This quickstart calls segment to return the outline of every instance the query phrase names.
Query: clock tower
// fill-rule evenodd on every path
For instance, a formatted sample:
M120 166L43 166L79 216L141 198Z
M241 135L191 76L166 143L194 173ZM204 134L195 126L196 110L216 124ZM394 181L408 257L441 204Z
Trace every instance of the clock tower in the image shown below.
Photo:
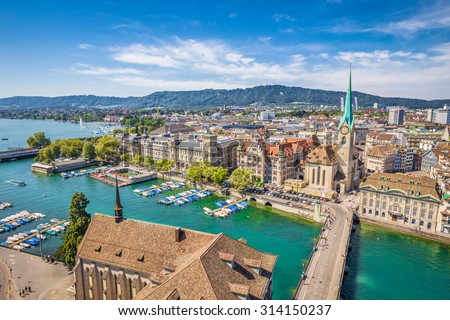
M341 192L347 192L354 189L354 180L357 160L354 159L354 142L355 128L352 110L351 74L351 64L350 66L350 70L348 87L345 101L344 112L341 117L338 129L338 143L335 149L335 151L339 159L341 169L346 178L344 185L341 185Z

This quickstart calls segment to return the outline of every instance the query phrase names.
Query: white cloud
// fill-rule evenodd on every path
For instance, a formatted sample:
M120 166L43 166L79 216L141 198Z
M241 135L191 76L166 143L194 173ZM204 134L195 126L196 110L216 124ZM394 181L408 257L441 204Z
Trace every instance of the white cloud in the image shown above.
M92 48L92 45L84 43L80 44L78 46L79 49L83 49L83 50L87 49Z
M211 88L228 88L245 87L276 82L280 84L334 90L345 90L350 57L353 61L354 85L355 90L383 96L397 96L421 98L448 98L448 84L450 80L450 43L445 43L423 52L381 50L367 51L350 51L334 53L326 50L311 54L299 44L296 49L278 48L276 55L277 61L263 60L260 55L250 56L241 49L234 48L222 41L185 39L174 38L170 41L150 45L136 44L110 49L111 60L105 62L108 66L94 66L83 64L74 65L71 70L73 73L96 77L134 88L143 88L146 93L159 90L189 90ZM132 64L133 68L125 67Z
M284 14L276 13L272 15L272 17L276 22L287 21L291 22L295 22L296 20L295 18L287 14Z
M134 75L142 74L142 71L140 70L135 69L131 68L109 68L94 66L92 66L84 64L77 64L71 67L71 71L77 74L88 75L98 76L113 75L135 74Z

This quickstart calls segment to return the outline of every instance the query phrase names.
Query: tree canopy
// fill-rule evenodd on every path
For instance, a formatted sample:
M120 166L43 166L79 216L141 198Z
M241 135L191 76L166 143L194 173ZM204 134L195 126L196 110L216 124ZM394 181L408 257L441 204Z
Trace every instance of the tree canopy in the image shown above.
M207 182L212 182L217 185L219 185L225 181L228 177L228 169L221 167L214 167L211 163L207 162L197 162L189 167L186 177L188 180L196 182L204 181Z
M43 132L36 132L34 135L29 137L26 141L29 147L32 148L42 148L47 146L50 145L51 141L50 139L45 137L45 133Z
M83 238L91 221L91 217L89 213L87 213L86 208L89 203L89 201L82 192L77 192L73 194L70 206L69 217L70 223L67 231L63 237L63 243L56 254L58 258L63 260L67 266L71 267L75 266L77 249Z
M119 154L120 142L117 138L110 136L105 136L100 138L99 139L97 145L95 148L98 157L103 160L108 161L115 161L119 158Z
M242 193L243 192L248 188L256 185L261 180L259 176L255 175L253 171L251 169L247 168L239 168L235 170L234 170L230 178L230 184L238 191Z
M82 156L87 159L91 160L95 159L96 155L95 148L93 144L89 142L85 142L87 143L84 143L82 151Z

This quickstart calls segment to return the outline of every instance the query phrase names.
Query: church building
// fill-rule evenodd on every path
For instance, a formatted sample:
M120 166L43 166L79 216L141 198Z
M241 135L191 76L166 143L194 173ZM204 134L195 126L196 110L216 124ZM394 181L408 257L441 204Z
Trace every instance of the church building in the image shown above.
M355 130L355 125L352 110L351 73L350 71L348 90L346 96L344 111L338 127L338 141L337 145L322 145L311 151L308 155L306 161L306 172L305 179L310 187L327 191L333 190L339 193L344 194L355 189L359 183L359 179L361 175L362 164L358 159L354 144Z

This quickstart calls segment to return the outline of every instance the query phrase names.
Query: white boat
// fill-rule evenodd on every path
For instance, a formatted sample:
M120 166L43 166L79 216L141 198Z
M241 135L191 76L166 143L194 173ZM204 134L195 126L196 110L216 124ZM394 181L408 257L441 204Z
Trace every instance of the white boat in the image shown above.
M11 236L7 238L7 242L9 241L16 242L20 240L14 236Z
M38 238L44 240L46 240L46 236L43 234L39 234L35 236Z
M20 240L26 237L20 234L19 234L12 236Z
M49 221L52 223L56 223L60 221L60 219L54 218Z
M19 245L15 245L14 247L13 245L13 249L18 250L19 250L19 251L23 249L23 247Z
M209 209L211 208L204 207L203 209L205 214L211 216L213 215L213 210Z
M23 242L19 244L21 245L20 246L24 247L25 248L29 248L30 246L30 244Z

